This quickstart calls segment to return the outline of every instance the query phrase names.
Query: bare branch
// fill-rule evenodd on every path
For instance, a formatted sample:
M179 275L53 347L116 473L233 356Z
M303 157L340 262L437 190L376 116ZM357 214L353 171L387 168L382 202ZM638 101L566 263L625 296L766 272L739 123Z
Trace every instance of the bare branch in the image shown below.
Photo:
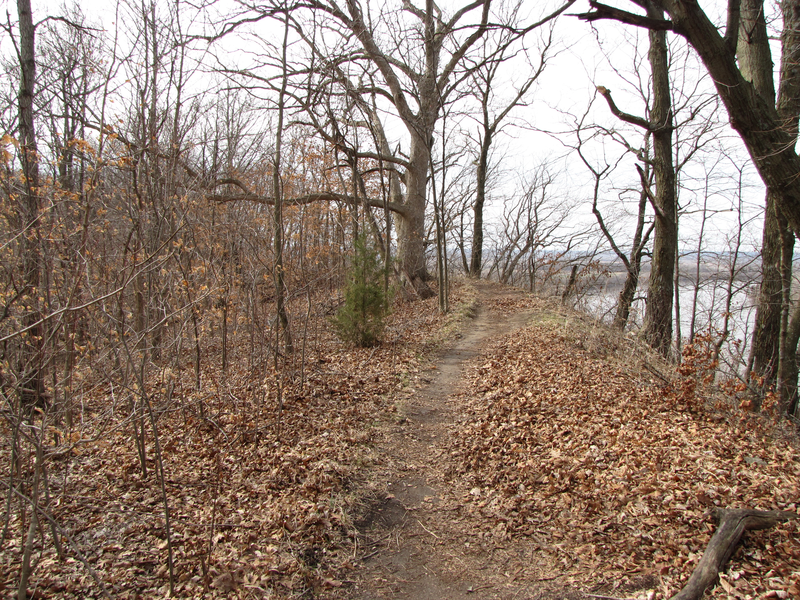
M576 14L570 16L576 16L580 19L590 22L603 19L609 19L655 31L669 31L673 29L673 25L671 21L651 18L615 8L601 3L594 0L590 0L590 6L593 10L591 12Z
M646 119L621 111L616 105L611 96L610 90L602 86L597 86L596 89L605 99L612 113L621 120L639 127L643 128L648 131L653 131L654 129L651 123Z
M385 207L398 214L406 214L407 210L403 205L392 202L385 203L382 199L364 198L358 198L354 196L332 192L319 192L291 198L286 198L282 201L285 206L301 206L323 201L334 201L356 206L362 206L366 203L369 207L381 209ZM276 198L269 196L265 196L249 192L240 194L211 194L206 196L207 199L220 203L226 203L242 201L273 206Z

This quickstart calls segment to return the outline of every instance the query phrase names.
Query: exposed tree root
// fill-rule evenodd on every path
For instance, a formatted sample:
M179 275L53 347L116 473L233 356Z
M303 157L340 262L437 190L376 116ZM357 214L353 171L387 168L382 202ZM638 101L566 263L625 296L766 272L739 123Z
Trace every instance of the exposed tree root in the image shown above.
M747 509L718 509L717 514L719 526L708 545L698 565L687 583L679 593L673 596L670 600L699 600L708 586L716 581L720 572L734 552L745 530L756 530L770 528L781 522L799 517L796 513L784 511L762 511Z

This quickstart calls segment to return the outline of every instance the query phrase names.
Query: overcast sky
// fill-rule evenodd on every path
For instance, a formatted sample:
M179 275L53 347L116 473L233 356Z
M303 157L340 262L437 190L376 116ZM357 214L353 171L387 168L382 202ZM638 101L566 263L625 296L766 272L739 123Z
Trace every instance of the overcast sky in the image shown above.
M502 167L493 193L494 203L490 210L495 214L500 210L503 199L513 194L520 177L546 160L559 178L555 196L581 205L575 210L574 221L591 222L590 201L593 181L591 174L569 149L576 141L575 135L569 133L577 118L589 110L586 122L617 130L633 147L642 143L641 133L615 119L603 101L596 98L595 85L602 85L611 90L618 105L624 111L644 116L644 102L636 90L637 85L646 85L647 65L641 54L646 47L647 35L628 26L607 21L588 24L572 16L562 16L555 25L555 43L546 68L531 96L528 106L517 108L497 142L495 157L502 157ZM717 133L730 155L729 166L724 160L715 167L717 193L712 194L712 205L719 209L729 208L736 199L730 182L724 184L719 181L738 177L737 166L745 169L745 203L751 223L748 236L755 245L760 239L760 219L755 218L763 203L763 189L753 171L739 141L727 127ZM696 209L702 200L705 174L711 169L709 156L685 167L681 199L688 212L681 223L682 243L691 247L693 234L697 229ZM623 188L636 186L637 176L631 159L626 159L602 187L602 204L621 229L627 226L620 198L632 198L636 191L625 192ZM682 49L681 42L670 34L677 57L689 65L685 79L675 83L687 88L700 81L699 90L709 92L712 88L702 67ZM102 20L109 36L114 29L116 2L85 0L79 3L91 22ZM597 140L585 146L586 154L598 168L616 160L622 149L618 143ZM720 247L733 224L730 213L716 216L710 227L718 238L713 245ZM62 1L33 1L34 19L40 22L46 15L60 15ZM526 68L523 61L516 61L507 71L507 81L518 80ZM16 17L16 3L1 0L12 23ZM402 141L403 127L393 126L388 115L386 120L390 133ZM527 45L535 62L537 53L536 34L532 34ZM578 2L568 11L573 14L587 11L589 2ZM271 29L262 23L258 25L258 34L263 35ZM2 50L9 53L8 38L3 35ZM229 50L240 49L243 42L239 38ZM535 9L544 12L539 3L534 3ZM195 84L204 85L201 75ZM125 29L124 18L120 24Z

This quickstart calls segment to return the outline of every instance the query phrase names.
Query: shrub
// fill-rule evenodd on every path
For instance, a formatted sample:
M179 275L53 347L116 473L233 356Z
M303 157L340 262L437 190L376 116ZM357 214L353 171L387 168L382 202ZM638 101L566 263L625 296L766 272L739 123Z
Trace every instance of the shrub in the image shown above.
M355 242L353 255L344 292L345 302L332 320L332 324L338 336L344 341L362 347L374 346L380 343L384 327L384 319L389 313L389 297L384 288L384 277L385 271L381 264L377 252L366 242L366 236L362 235Z

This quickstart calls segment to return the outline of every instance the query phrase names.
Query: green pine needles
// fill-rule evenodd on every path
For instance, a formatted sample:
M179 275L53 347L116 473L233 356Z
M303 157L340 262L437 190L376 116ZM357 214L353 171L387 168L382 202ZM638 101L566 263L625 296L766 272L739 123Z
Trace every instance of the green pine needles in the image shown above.
M390 298L384 288L384 279L385 271L380 262L378 254L367 242L365 234L356 239L345 291L345 302L331 321L336 333L343 341L362 347L371 347L380 343L384 327L384 319L389 313Z

